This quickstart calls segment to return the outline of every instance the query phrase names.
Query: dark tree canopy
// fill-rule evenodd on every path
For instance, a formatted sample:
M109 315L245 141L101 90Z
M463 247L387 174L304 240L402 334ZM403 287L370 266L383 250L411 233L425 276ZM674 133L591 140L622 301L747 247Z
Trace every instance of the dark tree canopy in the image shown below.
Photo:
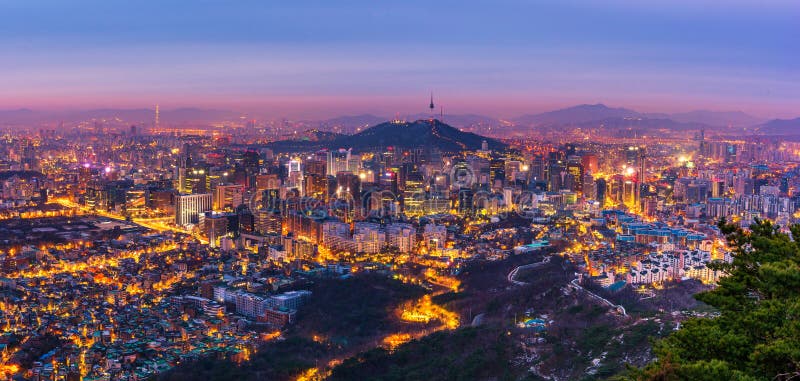
M715 268L725 271L727 276L721 279L716 289L696 295L698 299L718 309L719 317L691 319L672 335L656 343L655 350L658 360L645 368L631 373L629 378L639 380L773 380L800 379L800 246L791 237L800 237L800 225L791 226L789 234L782 232L779 227L767 221L757 221L747 231L724 222L719 223L733 251L733 263L714 263Z

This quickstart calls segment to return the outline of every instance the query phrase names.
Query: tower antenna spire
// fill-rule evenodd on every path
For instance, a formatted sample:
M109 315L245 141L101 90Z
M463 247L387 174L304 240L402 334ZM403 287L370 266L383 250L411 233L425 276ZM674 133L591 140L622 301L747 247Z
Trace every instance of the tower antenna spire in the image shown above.
M431 92L430 104L429 107L431 111L432 115L434 112L435 107L434 103L433 98L433 93Z

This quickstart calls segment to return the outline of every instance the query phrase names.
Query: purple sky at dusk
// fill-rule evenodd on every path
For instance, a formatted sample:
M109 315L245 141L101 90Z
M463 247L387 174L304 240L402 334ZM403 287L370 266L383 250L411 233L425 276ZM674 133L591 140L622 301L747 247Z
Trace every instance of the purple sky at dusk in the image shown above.
M430 90L448 113L477 113L505 117L583 103L600 103L644 111L739 110L765 117L797 117L800 113L800 2L792 1L545 1L382 1L347 1L247 2L232 4L206 1L188 2L15 1L0 4L0 109L27 108L38 109L121 108L198 106L263 112L292 117L321 117L359 113L393 114L424 111Z

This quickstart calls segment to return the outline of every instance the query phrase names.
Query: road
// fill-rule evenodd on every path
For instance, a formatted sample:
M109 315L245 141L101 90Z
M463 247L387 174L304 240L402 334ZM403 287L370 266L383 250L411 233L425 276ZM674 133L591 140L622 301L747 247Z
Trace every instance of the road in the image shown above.
M133 218L130 222L146 228L162 232L165 231L171 231L192 236L203 244L209 244L208 240L198 234L195 234L190 231L168 224L173 219L168 217L161 218ZM97 209L91 209L73 202L65 198L57 198L50 201L59 204L65 207L77 209L87 214L92 214L116 220L126 221L125 217L120 215Z
M519 270L523 269L536 268L542 265L549 263L551 257L547 256L542 261L528 264L524 265L518 266L511 271L507 276L507 280L511 283L518 285L525 285L529 283L518 281L514 279L518 275Z
M619 312L624 316L627 316L625 309L622 305L617 305L606 299L584 288L578 284L578 278L577 278L570 282L571 287L577 290L580 290L588 294L594 298L601 301L615 309Z
M486 314L482 313L475 316L471 323L471 326L474 327L481 325L484 321L485 315Z
M577 278L570 282L570 287L584 292L596 299L599 300L615 309L624 316L627 316L626 310L622 305L618 305L585 289L577 283L578 279ZM525 285L528 283L515 280L514 278L518 275L519 270L524 269L535 268L550 262L550 257L546 256L542 261L516 267L507 275L507 281L516 285Z

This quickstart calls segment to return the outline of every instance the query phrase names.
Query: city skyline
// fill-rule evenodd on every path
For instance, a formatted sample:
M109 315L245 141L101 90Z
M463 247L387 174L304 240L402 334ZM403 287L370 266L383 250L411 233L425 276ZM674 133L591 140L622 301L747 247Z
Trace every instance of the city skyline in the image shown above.
M0 65L0 109L48 110L151 107L158 103L165 109L180 107L220 108L272 114L278 117L319 118L366 113L389 115L426 109L420 98L432 89L447 113L479 113L504 118L582 104L603 103L644 112L679 112L701 109L745 112L764 118L794 118L800 99L798 65L793 57L800 4L778 0L757 6L748 2L658 2L645 4L618 0L601 5L578 2L543 3L501 2L490 5L412 2L381 6L354 1L332 7L323 3L272 6L249 2L221 7L208 4L195 4L189 12L176 4L114 5L91 2L76 3L2 4L0 48L12 53Z
M137 2L0 0L0 154L0 381L89 381L612 380L714 380L787 381L800 377L800 113L799 0L658 0L336 1Z

